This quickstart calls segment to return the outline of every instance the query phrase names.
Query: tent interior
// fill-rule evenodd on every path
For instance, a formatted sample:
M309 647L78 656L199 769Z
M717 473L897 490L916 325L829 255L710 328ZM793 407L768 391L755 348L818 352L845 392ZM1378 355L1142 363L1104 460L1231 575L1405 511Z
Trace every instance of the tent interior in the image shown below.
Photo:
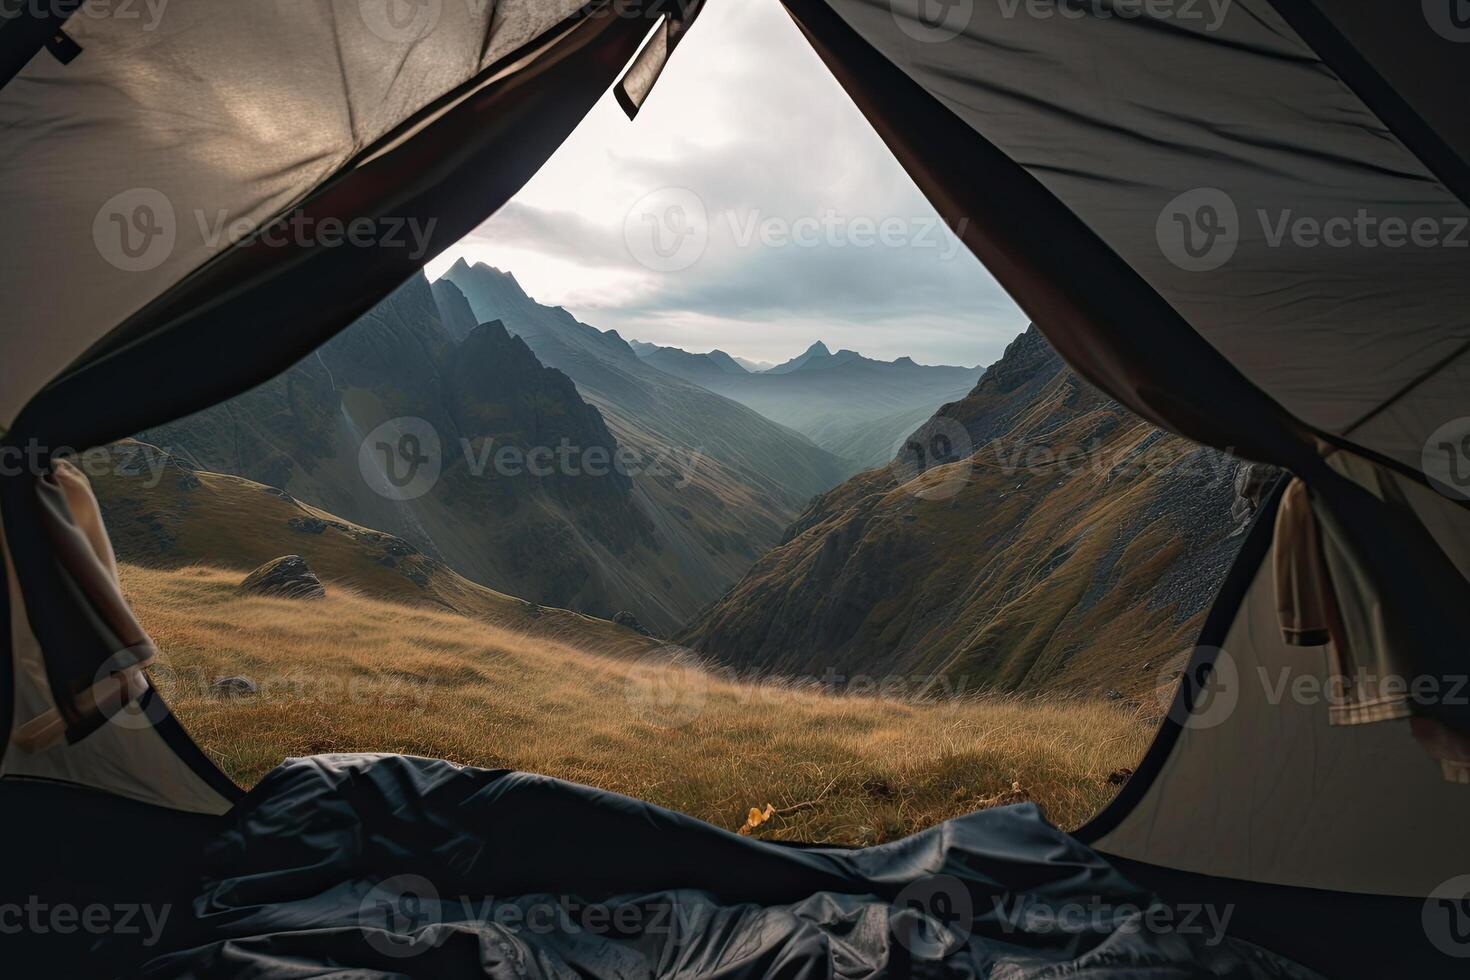
M982 975L1047 976L1055 963L1100 976L1135 976L1157 955L1170 976L1455 976L1470 952L1470 769L1465 610L1470 602L1470 258L1470 122L1463 111L1470 29L1456 3L1370 4L1341 0L1235 0L1227 5L896 0L781 0L791 21L928 199L1078 376L1163 430L1281 469L1209 611L1174 700L1142 763L1108 808L1069 836L1016 812L980 812L892 845L849 851L754 842L640 802L516 774L469 775L445 764L386 759L293 760L246 794L202 753L147 679L155 649L120 595L96 505L44 448L41 466L0 476L7 603L0 605L0 821L6 842L0 903L173 905L167 949L141 946L133 933L3 932L50 972L116 976L289 975L393 975L396 954L333 915L373 897L346 851L380 877L423 872L444 892L658 897L714 915L656 943L638 930L591 945L436 924L432 952L395 975L763 975ZM207 0L171 6L149 32L107 3L6 4L0 30L0 209L6 216L0 275L0 428L6 447L97 447L231 399L306 357L421 269L404 251L209 241L169 230L161 251L99 256L99 207L120 200L138 221L203 209L263 226L286 213L345 220L405 215L429 226L431 256L458 241L514 197L610 88L636 114L687 31L701 30L698 0L247 3ZM1292 519L1311 526L1357 666L1426 681L1438 697L1370 690L1351 706L1379 723L1344 723L1321 703L1273 696L1263 677L1320 678L1330 669L1283 639L1279 580L1293 559ZM998 931L993 909L1033 888L1056 899L1229 907L1235 947L1133 946L1117 929L1019 938ZM936 944L863 938L868 915L886 924L906 888L936 874L966 883L975 916ZM1317 227L1321 247L1283 248L1275 215ZM1362 242L1363 216L1402 225L1398 241ZM1189 218L1227 233L1199 250ZM200 854L233 868L201 885Z

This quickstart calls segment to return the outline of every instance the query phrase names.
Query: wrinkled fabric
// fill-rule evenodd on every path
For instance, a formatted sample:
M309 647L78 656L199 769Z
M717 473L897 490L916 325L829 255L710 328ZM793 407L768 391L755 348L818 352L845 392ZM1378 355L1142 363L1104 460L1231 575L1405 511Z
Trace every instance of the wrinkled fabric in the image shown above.
M96 714L110 716L142 696L147 686L141 670L153 662L158 652L123 596L114 552L102 520L98 503L86 476L71 463L58 459L47 474L36 481L37 513L80 614L92 620L95 632L113 653L98 674L96 683L76 695L75 703L64 706L72 716L87 717ZM23 718L15 735L16 744L25 751L41 751L61 741L66 731L66 715L54 706L30 718Z
M1046 823L1032 804L981 811L894 843L860 850L794 848L746 838L633 799L539 776L395 756L339 755L290 760L267 776L238 807L229 826L203 856L207 886L138 977L758 977L990 976L1000 978L1087 977L1311 977L1316 975L1240 941L1210 935L1203 919L1190 920L1128 881L1091 850ZM1180 928L1156 929L1143 924L1170 915Z

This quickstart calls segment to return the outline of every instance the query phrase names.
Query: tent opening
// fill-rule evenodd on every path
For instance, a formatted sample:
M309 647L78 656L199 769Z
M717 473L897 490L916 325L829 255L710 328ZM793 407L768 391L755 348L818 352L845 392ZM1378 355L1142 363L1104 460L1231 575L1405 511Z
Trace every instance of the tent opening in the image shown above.
M381 750L538 772L621 792L769 839L857 845L885 842L978 808L1030 800L1064 828L1082 827L1128 782L1171 704L1206 614L1274 473L1159 430L1070 370L939 217L774 3L718 9L631 125L609 92L516 198L345 330L261 387L110 446L89 469L131 603L161 651L148 676L173 711L229 776L247 788L288 756ZM800 111L780 112L784 90L798 82L814 95ZM754 117L782 120L780 138L739 125Z

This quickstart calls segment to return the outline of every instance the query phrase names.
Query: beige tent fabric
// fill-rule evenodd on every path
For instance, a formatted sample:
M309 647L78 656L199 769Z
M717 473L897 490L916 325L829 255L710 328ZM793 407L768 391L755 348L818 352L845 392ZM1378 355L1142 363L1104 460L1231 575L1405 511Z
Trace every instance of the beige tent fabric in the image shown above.
M1149 789L1116 828L1090 843L1104 853L1172 868L1221 877L1303 887L1422 898L1442 883L1451 868L1470 867L1470 841L1462 831L1470 821L1470 791L1445 781L1440 764L1417 742L1406 723L1341 726L1329 725L1330 687L1324 654L1284 643L1278 618L1273 567L1268 561L1258 573L1236 620L1222 644L1225 683L1204 715L1188 720Z
M1353 716L1352 701L1332 680L1366 657L1393 656L1385 644L1344 663L1331 648L1291 645L1282 631L1279 555L1272 553L1262 565L1221 647L1225 693L1186 723L1152 784L1118 826L1092 843L1106 853L1195 872L1245 880L1367 893L1424 897L1445 879L1445 868L1470 866L1470 845L1461 830L1470 820L1470 740L1420 716L1374 724L1342 724ZM1359 456L1339 451L1326 457L1332 468L1379 495L1411 510L1463 574L1470 575L1470 512L1453 500ZM1338 599L1359 605L1359 624L1342 628L1372 638L1376 604L1369 598ZM1289 486L1284 496L1297 512L1287 523L1307 519L1307 494ZM1440 689L1445 697L1470 698L1468 677L1450 677ZM1324 555L1333 544L1321 530ZM1284 533L1278 523L1275 548Z
M99 712L109 716L142 696L147 687L142 672L156 657L157 649L135 617L123 595L111 542L103 525L98 503L85 476L74 466L63 460L55 462L51 472L35 482L40 504L39 513L64 574L86 599L79 605L95 617L96 635L108 638L114 652L90 690L80 693L75 707L83 717ZM33 719L19 718L15 736L16 745L24 751L40 751L60 742L66 733L63 715L55 706Z
M379 0L318 0L296 3L193 0L160 6L157 16L107 16L103 10L74 15L65 26L83 53L66 66L43 50L0 93L0 210L7 218L0 250L0 294L7 298L7 314L0 326L0 431L10 428L24 403L106 333L245 233L293 207L322 182L416 113L585 8L574 0L446 0L410 6Z
M0 761L0 776L29 776L73 782L151 804L204 813L224 813L231 803L213 789L174 752L153 726L162 704L156 701L150 714L127 708L112 714L112 720L73 746L63 743L64 725L50 694L43 652L31 630L9 550L0 529L0 546L7 569L14 690L13 715L16 727ZM79 516L76 526L85 537L98 543L100 550L94 553L99 563L112 555L95 502L80 473L73 470L57 484L70 489L68 503ZM136 704L147 682L140 669L131 669L104 679L96 698L122 700Z
M1273 546L1276 600L1283 641L1291 646L1325 646L1329 688L1328 720L1330 725L1357 725L1409 719L1412 735L1439 764L1446 781L1470 785L1470 738L1431 718L1414 716L1413 686L1417 673L1388 628L1370 578L1333 536L1320 530L1305 483L1294 478L1283 493L1276 519ZM1376 484L1381 496L1390 496L1406 505L1398 486L1386 473L1368 464L1358 474Z

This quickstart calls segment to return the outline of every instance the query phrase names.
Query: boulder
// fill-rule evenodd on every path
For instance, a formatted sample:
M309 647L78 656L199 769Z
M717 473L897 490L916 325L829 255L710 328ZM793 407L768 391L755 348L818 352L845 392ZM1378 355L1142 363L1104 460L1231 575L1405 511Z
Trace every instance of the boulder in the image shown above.
M310 568L304 558L298 555L290 555L275 559L259 567L249 574L237 589L240 594L300 599L315 599L325 597L325 589L317 576Z
M630 612L626 611L621 611L612 616L612 622L618 625L634 631L645 636L654 636L645 626Z

